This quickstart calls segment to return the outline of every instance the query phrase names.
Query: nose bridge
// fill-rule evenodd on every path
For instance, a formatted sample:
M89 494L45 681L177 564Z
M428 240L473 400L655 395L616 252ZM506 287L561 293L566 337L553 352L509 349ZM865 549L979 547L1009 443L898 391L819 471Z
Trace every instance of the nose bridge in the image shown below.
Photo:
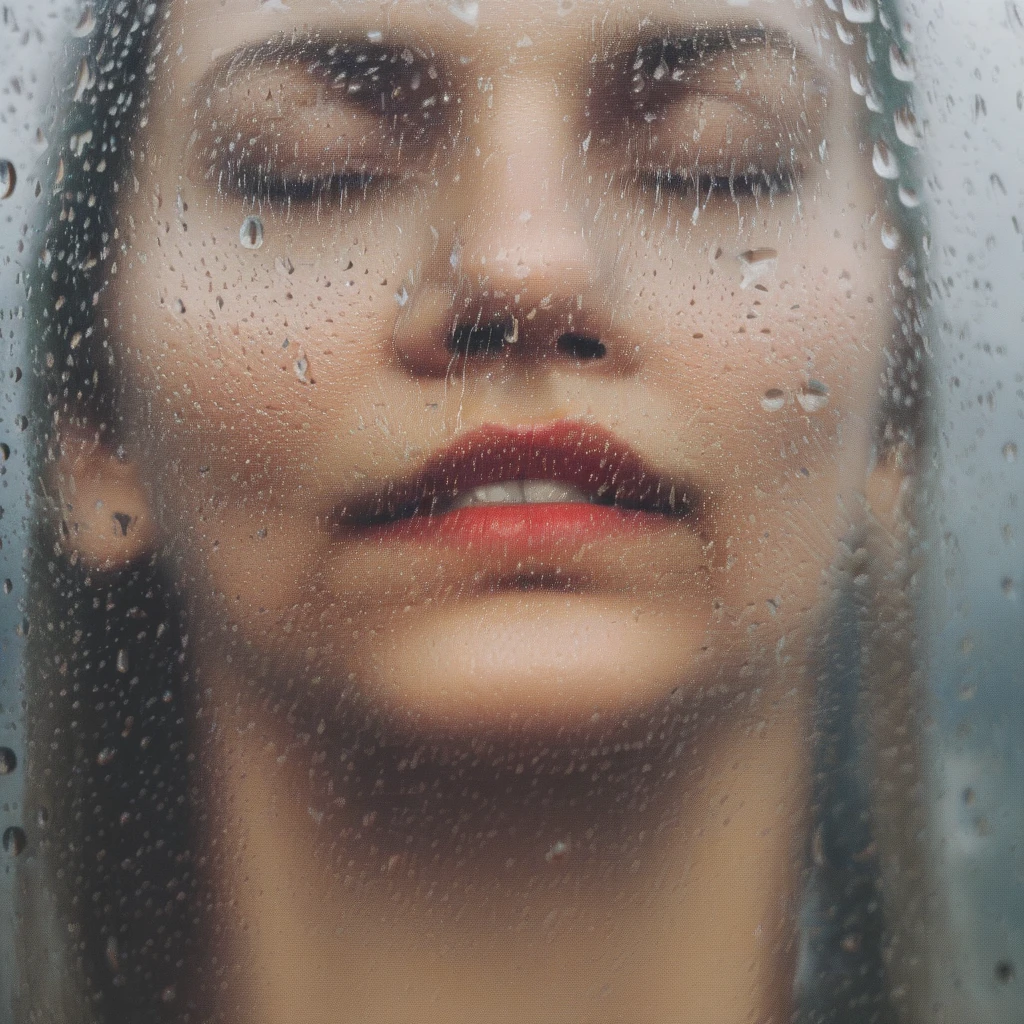
M494 367L485 357L502 354L510 360L502 365L521 370L543 360L604 368L600 372L631 372L637 361L613 337L614 290L605 289L607 261L600 259L589 232L581 168L580 124L571 93L557 90L558 70L547 67L542 73L513 70L487 90L476 110L465 113L474 120L445 196L450 217L443 218L452 248L448 260L439 260L399 315L394 334L395 351L405 370L416 375L447 376L458 357L460 366Z
M491 99L480 118L479 157L472 153L476 166L463 169L463 179L473 183L466 191L460 230L465 275L484 276L518 290L568 291L583 292L591 281L592 265L572 183L580 155L573 150L575 127L570 104L557 91L552 73L510 73L494 83Z

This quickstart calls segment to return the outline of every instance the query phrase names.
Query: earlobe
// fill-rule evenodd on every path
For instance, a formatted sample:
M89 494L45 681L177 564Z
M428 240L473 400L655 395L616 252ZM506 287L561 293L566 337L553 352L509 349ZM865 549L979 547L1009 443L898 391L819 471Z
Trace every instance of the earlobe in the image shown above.
M121 458L107 446L94 440L73 436L62 438L60 452L51 476L52 491L58 496L60 514L65 528L65 548L87 567L98 570L116 570L145 555L155 546L158 532L147 494L139 475L137 464L130 460Z
M866 483L865 494L868 509L877 523L894 539L903 538L909 525L907 517L909 510L906 506L907 499L912 487L913 476L897 454L891 452L871 470Z

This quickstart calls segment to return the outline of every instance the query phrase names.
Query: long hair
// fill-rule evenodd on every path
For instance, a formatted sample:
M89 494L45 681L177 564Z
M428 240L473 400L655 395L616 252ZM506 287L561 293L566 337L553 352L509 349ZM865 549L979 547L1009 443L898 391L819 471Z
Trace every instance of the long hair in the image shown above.
M28 803L48 811L26 827L41 876L23 889L26 914L36 931L21 966L21 1018L119 1022L209 1019L222 966L206 945L216 928L216 908L202 884L204 850L196 842L203 805L189 693L192 676L186 615L168 556L160 551L120 570L102 573L79 564L60 507L44 490L39 496L30 567ZM914 516L908 508L908 535L898 538L868 524L845 558L847 579L818 652L815 820L810 853L809 967L803 980L805 1016L824 1021L884 1019L900 1005L891 993L924 984L905 969L920 941L917 896L923 886L916 795L922 772L913 725L918 703L920 661L911 588ZM34 401L42 427L35 454L37 477L58 457L66 431L85 432L115 452L122 438L125 398L116 342L98 309L126 251L118 231L118 197L133 187L134 141L146 112L151 83L169 54L157 50L165 8L149 0L107 0L96 7L94 31L70 50L63 142L51 148L51 200L32 286ZM873 77L862 137L904 157L906 171L886 188L884 230L901 235L902 260L892 284L893 324L876 418L876 458L919 462L928 443L927 378L921 307L924 226L920 210L909 205L913 171L895 125L907 126L911 87L890 71L890 47L899 57L905 47L894 8L886 3L850 49L855 63ZM54 943L60 947L47 963L32 951ZM859 973L845 988L835 982L852 964Z

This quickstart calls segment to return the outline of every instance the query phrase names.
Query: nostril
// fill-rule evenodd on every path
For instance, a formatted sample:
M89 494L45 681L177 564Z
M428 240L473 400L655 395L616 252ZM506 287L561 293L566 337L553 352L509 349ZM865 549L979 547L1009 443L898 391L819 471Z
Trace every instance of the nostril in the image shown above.
M518 320L514 317L504 317L484 322L464 322L456 325L449 336L448 348L453 354L463 357L486 357L501 354L520 340ZM596 337L576 332L566 332L557 337L556 348L559 353L576 360L595 360L603 358L607 353L606 345Z
M461 356L493 355L502 351L506 345L516 342L518 333L518 325L514 317L481 324L459 324L454 328L449 343L451 351Z
M572 333L565 333L558 338L557 345L558 351L573 358L581 360L590 360L603 358L606 354L606 346L598 339L587 335Z

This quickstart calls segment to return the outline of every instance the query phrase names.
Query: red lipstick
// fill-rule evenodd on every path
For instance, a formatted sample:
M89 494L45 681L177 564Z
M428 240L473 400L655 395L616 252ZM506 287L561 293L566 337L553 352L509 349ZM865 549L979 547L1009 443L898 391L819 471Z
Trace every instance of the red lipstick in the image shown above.
M398 540L472 548L499 546L504 553L526 553L578 544L618 534L659 529L693 514L698 498L692 485L653 471L631 447L601 428L564 420L538 426L518 427L486 426L458 438L403 479L392 480L366 498L335 513L335 521L342 533L385 541ZM528 481L568 485L576 496L574 500L527 500L517 503L478 503L478 487Z

